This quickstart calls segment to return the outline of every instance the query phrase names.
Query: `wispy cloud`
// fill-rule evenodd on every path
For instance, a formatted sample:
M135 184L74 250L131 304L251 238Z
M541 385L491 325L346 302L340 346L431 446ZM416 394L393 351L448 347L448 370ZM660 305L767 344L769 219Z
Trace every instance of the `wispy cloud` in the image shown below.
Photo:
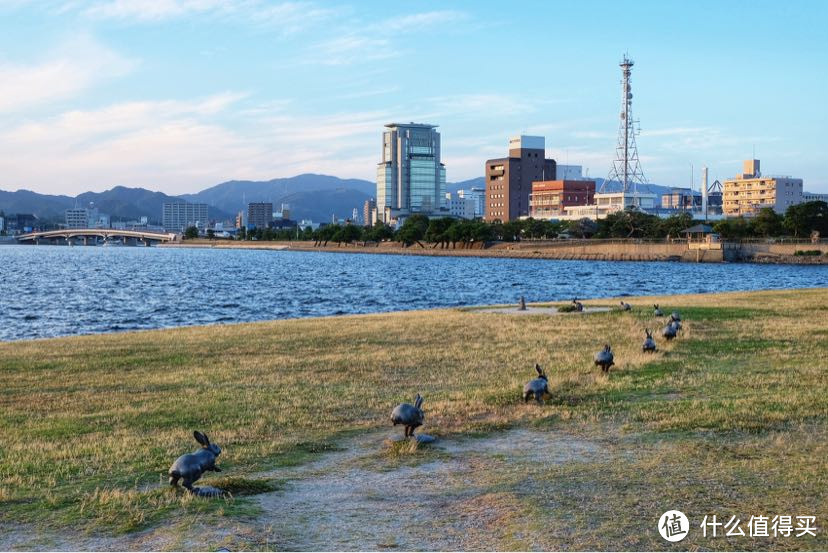
M400 33L426 32L431 29L460 22L469 18L464 12L452 10L438 10L397 16L373 22L366 22L349 18L338 28L331 28L332 37L313 44L309 50L307 62L329 65L348 65L371 62L398 57L403 53L396 44ZM353 31L356 27L360 32Z
M370 176L379 157L377 131L390 117L385 111L326 115L288 112L277 103L249 111L245 93L226 92L205 97L186 100L140 101L116 103L99 109L68 111L55 116L25 123L0 132L0 185L4 188L35 187L55 192L70 190L101 190L116 184L147 187L173 193L193 192L224 178L264 179L307 172L320 172L345 176ZM273 111L264 117L266 107Z
M127 74L133 69L137 62L124 57L87 36L80 36L63 43L60 47L40 60L27 64L16 63L0 60L0 113L26 108L72 97L102 81Z
M356 63L364 63L397 57L400 53L391 46L390 40L383 38L374 38L356 34L348 34L320 42L313 46L306 62L328 65L350 65Z
M99 0L91 2L69 1L62 4L58 11L64 13L76 13L93 20L105 20L148 24L199 16L232 21L241 21L254 26L277 28L281 34L292 34L315 25L342 12L344 8L333 8L306 1L286 1L274 3L266 0Z
M108 0L95 2L81 10L84 15L102 19L112 19L146 21L156 21L201 13L232 10L236 4L217 0ZM70 9L77 7L77 3L72 3L65 6Z
M399 16L385 19L373 26L371 30L387 33L402 31L408 31L429 28L434 26L460 22L468 19L468 15L464 12L453 10L437 10L432 11Z

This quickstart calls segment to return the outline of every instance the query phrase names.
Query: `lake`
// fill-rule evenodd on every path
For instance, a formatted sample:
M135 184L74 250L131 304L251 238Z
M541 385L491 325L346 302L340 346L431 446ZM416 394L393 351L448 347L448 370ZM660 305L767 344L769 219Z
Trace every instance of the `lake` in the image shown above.
M627 295L672 294L828 286L828 266L800 265L704 264L657 262L614 262L351 254L265 250L201 249L124 247L120 248L0 245L0 341L181 326L503 303L516 303L522 294L529 301L554 301Z

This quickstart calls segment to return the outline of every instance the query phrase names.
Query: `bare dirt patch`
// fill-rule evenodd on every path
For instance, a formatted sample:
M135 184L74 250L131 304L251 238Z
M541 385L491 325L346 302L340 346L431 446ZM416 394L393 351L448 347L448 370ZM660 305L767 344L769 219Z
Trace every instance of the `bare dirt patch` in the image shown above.
M492 307L490 308L476 309L477 312L488 313L497 313L513 315L548 315L552 316L561 315L573 315L604 312L608 312L612 310L607 307L584 307L583 312L560 312L556 307L550 306L533 306L527 305L526 309L522 310L515 306Z
M92 536L70 533L54 534L46 529L27 527L1 532L0 549L7 550L208 550L223 547L233 550L261 549L298 550L454 550L490 549L497 546L523 549L531 545L533 528L525 527L530 519L523 496L532 490L510 489L525 467L547 466L593 459L605 451L599 442L581 439L557 431L515 429L481 438L449 437L417 448L410 458L392 460L386 455L387 441L399 436L390 430L370 432L344 442L341 449L303 466L282 468L257 475L286 481L282 489L253 497L262 514L247 520L221 519L210 526L197 519L179 520L145 531L122 536Z

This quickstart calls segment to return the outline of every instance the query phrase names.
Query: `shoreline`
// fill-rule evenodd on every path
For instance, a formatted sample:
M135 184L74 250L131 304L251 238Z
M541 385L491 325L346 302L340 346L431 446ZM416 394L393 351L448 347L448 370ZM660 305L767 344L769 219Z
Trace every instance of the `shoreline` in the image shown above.
M385 242L367 245L351 244L316 246L310 241L258 243L199 239L175 243L160 244L155 247L170 248L200 248L303 251L308 252L345 253L448 257L471 257L597 261L685 262L692 263L749 263L805 265L828 265L828 244L800 244L778 243L734 244L718 250L691 250L685 242L668 243L658 242L628 242L616 240L594 240L498 242L485 247L481 244L466 248L439 248L416 244L404 247L395 242ZM819 250L823 255L794 255L798 250Z

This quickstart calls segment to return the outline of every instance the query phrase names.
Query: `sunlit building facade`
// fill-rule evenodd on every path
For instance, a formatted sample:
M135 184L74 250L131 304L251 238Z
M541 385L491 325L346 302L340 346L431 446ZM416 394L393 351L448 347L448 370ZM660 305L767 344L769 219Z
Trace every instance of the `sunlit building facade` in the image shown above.
M754 159L743 161L743 172L733 179L726 179L723 184L723 213L728 217L757 215L762 208L770 208L780 214L785 212L789 206L803 203L803 180L786 176L763 176L760 171L760 161Z
M392 123L387 125L383 135L382 159L377 168L377 195L376 202L379 216L384 221L389 210L392 214L404 216L415 213L433 214L446 211L447 207L445 196L445 166L441 163L440 152L440 135L435 125L409 123L405 124Z

